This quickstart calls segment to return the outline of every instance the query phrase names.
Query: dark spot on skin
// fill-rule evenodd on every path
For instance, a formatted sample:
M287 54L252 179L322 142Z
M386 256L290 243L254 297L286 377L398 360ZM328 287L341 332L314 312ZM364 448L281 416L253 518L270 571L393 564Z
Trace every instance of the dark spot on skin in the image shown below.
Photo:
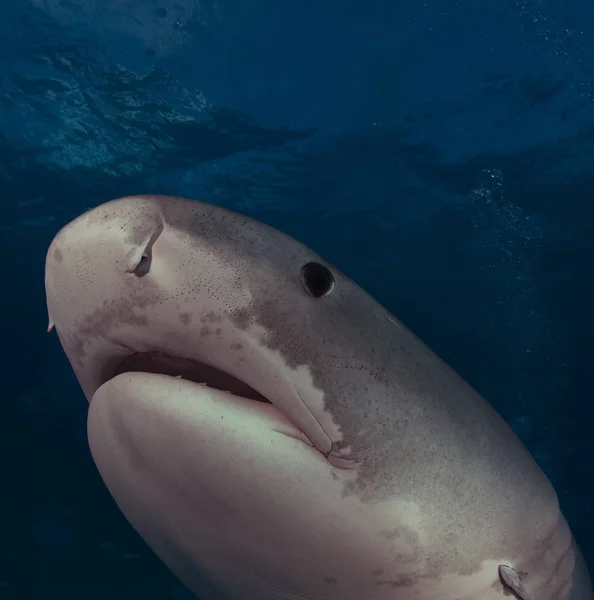
M217 328L215 331L215 334L219 336L221 336L222 332L222 329L221 328Z
M223 316L215 314L215 313L211 311L200 318L201 323L217 323L222 321L223 320Z
M56 248L53 253L53 256L56 262L61 263L63 262L63 255L59 248Z
M212 332L212 331L208 326L204 326L200 329L200 333L201 337L205 337L211 334Z
M400 533L399 530L382 530L378 532L378 536L385 539L392 540L398 537L399 537Z
M328 584L336 584L337 582L337 580L333 577L324 577L323 580Z
M411 587L418 581L419 577L418 575L410 574L411 575L405 574L395 579L375 581L375 586L387 586L391 588L407 587Z
M243 349L243 344L237 342L232 344L231 345L231 349L237 351L239 351Z
M425 558L427 566L424 570L424 577L433 577L437 576L443 566L439 553L429 553L420 541L419 534L403 526L402 527L388 530L383 530L378 532L378 538L390 541L389 547L391 555L396 564L415 564Z
M457 573L463 576L470 576L480 571L480 566L476 567L478 566L472 564L468 564L467 566L461 568Z
M141 326L148 326L149 320L148 322L148 317L145 315L131 315L129 319L129 323L134 325Z
M179 316L181 321L184 325L188 325L190 324L192 320L192 316L191 314L186 312L183 312L179 314Z
M252 322L253 318L249 310L243 309L238 311L234 314L233 319L234 323L241 329L248 329L248 328Z
M378 576L380 576L384 574L384 569L377 569L373 571L373 575Z

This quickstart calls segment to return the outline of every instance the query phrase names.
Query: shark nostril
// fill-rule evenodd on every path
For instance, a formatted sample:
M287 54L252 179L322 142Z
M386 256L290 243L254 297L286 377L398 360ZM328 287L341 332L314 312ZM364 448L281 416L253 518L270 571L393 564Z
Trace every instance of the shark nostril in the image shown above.
M147 237L143 243L130 252L128 259L128 264L126 271L135 275L138 277L143 277L149 273L152 261L152 250L155 243L160 236L164 229L163 224L159 224Z
M136 266L131 272L138 277L142 277L149 273L152 260L152 252L149 251L144 253L141 257Z

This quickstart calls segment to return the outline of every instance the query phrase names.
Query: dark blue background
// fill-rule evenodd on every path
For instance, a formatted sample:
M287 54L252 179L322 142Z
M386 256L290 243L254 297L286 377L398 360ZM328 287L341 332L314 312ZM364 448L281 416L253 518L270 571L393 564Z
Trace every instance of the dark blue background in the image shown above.
M124 194L150 192L178 194L224 204L279 227L314 248L371 292L475 386L510 422L558 489L563 508L592 568L594 564L592 396L594 156L594 10L589 0L563 2L513 1L259 0L3 0L0 21L0 272L2 340L0 423L0 599L162 599L188 596L133 532L113 504L94 469L85 440L86 404L54 335L47 335L43 282L45 250L60 226L92 205Z

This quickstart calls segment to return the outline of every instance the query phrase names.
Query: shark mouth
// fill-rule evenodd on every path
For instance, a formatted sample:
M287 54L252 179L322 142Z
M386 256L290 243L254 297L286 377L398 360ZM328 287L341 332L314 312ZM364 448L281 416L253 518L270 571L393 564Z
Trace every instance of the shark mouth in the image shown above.
M268 399L244 382L231 375L212 366L202 363L169 355L165 353L153 351L149 352L135 353L125 358L117 367L108 379L126 372L139 372L159 374L182 378L203 385L255 401L272 404Z

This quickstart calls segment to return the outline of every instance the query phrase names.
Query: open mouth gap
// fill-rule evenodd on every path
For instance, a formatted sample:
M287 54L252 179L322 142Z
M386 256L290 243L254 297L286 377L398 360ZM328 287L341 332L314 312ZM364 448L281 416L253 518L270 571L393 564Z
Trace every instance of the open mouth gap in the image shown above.
M161 352L146 352L132 354L124 359L116 368L113 377L126 372L145 372L178 377L216 389L256 401L267 403L271 402L247 384L233 376L212 366L202 363L169 355Z

